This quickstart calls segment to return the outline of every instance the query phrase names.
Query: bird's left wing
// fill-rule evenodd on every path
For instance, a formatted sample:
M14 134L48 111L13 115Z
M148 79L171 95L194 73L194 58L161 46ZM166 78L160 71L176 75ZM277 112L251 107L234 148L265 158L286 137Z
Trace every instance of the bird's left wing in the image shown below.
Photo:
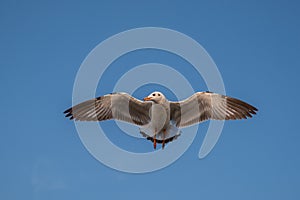
M251 115L256 114L257 109L251 105L238 99L214 93L208 92L198 92L193 95L185 100L177 102L170 102L170 116L171 120L175 122L177 127L183 127L191 125L207 120L211 119L220 120L226 120L245 119L253 116Z
M111 94L105 95L94 99L88 100L66 110L64 113L71 119L82 121L100 121L112 119L120 120L138 125L147 125L150 121L149 111L152 105L152 102L144 102L137 99L133 97L126 93L113 93Z

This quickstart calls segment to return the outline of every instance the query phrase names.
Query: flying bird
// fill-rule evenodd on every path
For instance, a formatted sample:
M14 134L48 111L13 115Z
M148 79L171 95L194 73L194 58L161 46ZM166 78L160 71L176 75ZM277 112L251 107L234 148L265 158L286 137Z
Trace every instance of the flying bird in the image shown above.
M113 93L102 96L83 102L64 111L65 117L69 117L70 120L89 121L101 121L113 119L127 122L139 126L140 133L149 140L153 142L154 149L156 149L157 143L161 143L163 149L167 143L176 139L180 136L181 132L179 128L188 126L208 120L231 120L251 118L258 110L257 108L241 100L227 96L206 91L208 92L198 92L184 100L176 102L170 101L160 92L153 92L142 101L135 98L126 93Z

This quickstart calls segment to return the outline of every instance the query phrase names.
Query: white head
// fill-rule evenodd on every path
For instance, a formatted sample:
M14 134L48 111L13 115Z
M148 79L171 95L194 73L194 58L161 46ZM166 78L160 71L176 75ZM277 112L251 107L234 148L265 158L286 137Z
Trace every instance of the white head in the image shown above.
M160 92L154 91L156 92L151 93L151 94L144 98L144 101L152 101L156 103L163 103L166 99L164 95Z

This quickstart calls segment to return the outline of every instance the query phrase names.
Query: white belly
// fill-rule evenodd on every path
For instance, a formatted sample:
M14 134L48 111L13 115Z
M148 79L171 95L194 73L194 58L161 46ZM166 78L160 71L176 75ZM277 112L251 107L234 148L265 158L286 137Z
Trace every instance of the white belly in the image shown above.
M180 135L180 130L175 126L171 124L170 123L170 116L169 109L159 104L153 104L150 115L151 117L151 122L148 124L144 126L140 127L140 132L141 132L143 136L147 137L154 138L161 141L167 139Z
M155 104L152 106L151 115L151 123L150 121L151 126L155 132L156 133L160 131L169 124L168 114L166 108L159 104Z

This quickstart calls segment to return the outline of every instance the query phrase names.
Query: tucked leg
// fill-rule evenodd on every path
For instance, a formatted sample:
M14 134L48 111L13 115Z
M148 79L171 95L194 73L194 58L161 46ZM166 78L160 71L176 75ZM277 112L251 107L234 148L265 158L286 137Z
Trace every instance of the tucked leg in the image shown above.
M162 145L162 149L164 149L165 145L165 141L166 129L164 129L163 132L163 138Z
M156 141L157 143L156 138L157 130L155 128L155 132L153 138L153 144L155 150L156 148Z
M155 150L156 148L156 136L154 136L153 141L153 146Z

